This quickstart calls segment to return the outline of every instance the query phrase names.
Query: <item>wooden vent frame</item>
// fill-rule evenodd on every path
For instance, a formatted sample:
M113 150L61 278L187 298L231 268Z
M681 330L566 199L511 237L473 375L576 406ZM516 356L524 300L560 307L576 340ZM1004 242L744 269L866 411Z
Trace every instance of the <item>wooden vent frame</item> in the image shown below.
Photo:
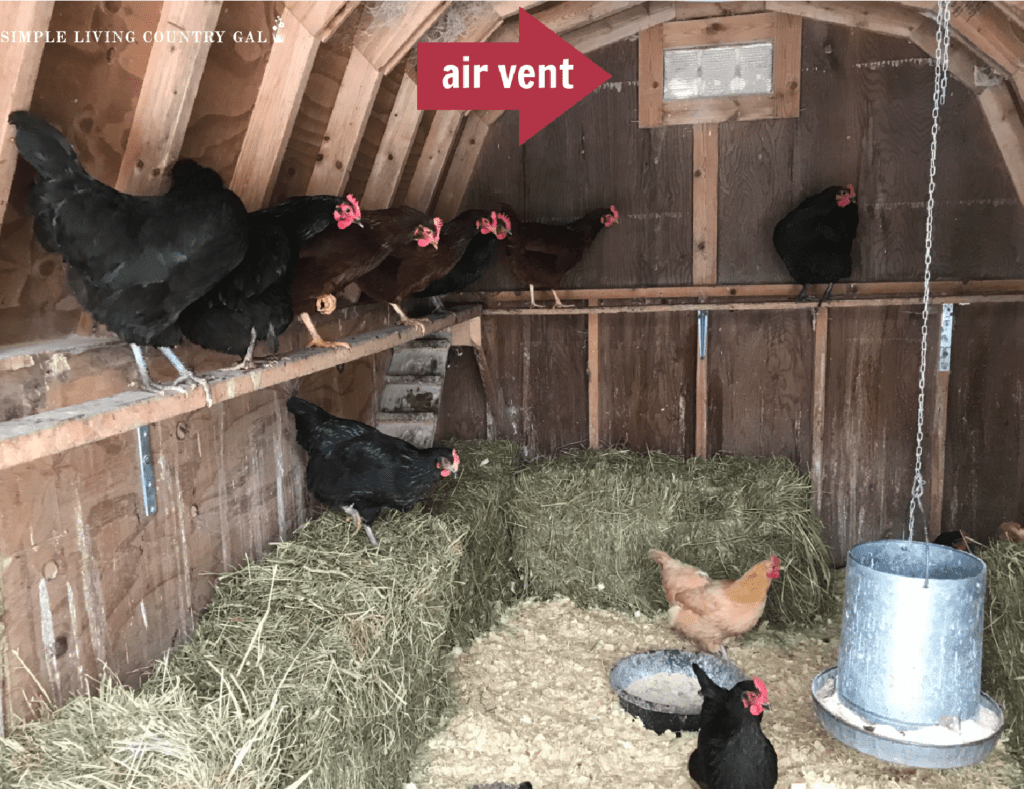
M798 17L779 13L763 13L687 21L669 22L641 31L639 37L639 126L649 128L667 125L709 123L794 117L799 113L802 20ZM663 100L664 50L674 48L747 44L770 40L773 44L773 94L699 98L668 101Z

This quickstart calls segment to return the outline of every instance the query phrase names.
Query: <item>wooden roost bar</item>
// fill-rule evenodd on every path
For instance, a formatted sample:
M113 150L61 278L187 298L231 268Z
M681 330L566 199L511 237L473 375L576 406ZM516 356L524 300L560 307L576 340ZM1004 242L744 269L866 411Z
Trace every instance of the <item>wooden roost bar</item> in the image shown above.
M54 124L70 139L89 174L130 194L160 193L170 164L188 157L216 170L252 211L298 195L355 193L367 209L407 205L450 219L462 210L507 202L526 220L563 221L614 203L620 224L602 233L559 291L567 309L535 309L502 258L429 325L475 352L451 351L438 407L436 441L504 437L543 455L571 446L618 447L683 455L785 455L810 474L835 563L857 542L902 535L913 465L935 4L928 2L409 2L168 2L2 2L5 31L42 31L0 44L0 75L9 87L1 115L24 108ZM340 415L376 423L391 350L421 336L395 323L387 304L346 305L317 325L352 342L352 350L306 350L298 322L281 338L281 363L252 372L216 372L209 408L202 393L157 396L142 391L128 346L92 320L67 290L62 261L35 242L26 203L34 171L18 157L10 127L0 143L0 404L0 724L35 715L43 698L59 706L107 671L130 683L191 631L220 573L288 538L310 513L302 458L284 402L295 391ZM1024 521L1024 122L1024 2L954 3L949 81L938 148L932 324L924 450L928 530L960 526L987 540L1004 520ZM611 74L611 80L520 147L515 113L418 110L414 46L418 40L516 41L520 5ZM779 67L790 69L776 99L715 111L650 98L661 41L716 41L761 28L780 31ZM771 245L772 227L804 196L848 181L856 185L861 215L852 275L822 307L792 301L797 291ZM183 343L182 360L202 374L225 369L235 360ZM938 366L940 306L954 305L949 368ZM153 359L154 377L171 378L169 364Z

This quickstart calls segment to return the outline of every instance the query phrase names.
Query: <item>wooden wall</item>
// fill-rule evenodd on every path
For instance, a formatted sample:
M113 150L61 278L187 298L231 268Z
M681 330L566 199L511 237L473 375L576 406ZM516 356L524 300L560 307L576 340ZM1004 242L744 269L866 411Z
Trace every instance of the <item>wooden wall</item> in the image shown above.
M797 119L722 124L719 128L718 280L722 285L790 282L771 244L771 228L801 198L834 183L854 183L862 217L855 249L854 282L919 281L922 273L933 69L919 48L901 39L805 20L803 26L801 113ZM576 217L597 205L616 204L622 223L601 233L584 262L563 282L566 288L610 288L692 284L692 127L637 128L637 43L626 39L590 55L613 79L523 146L516 146L517 116L508 112L492 126L461 207L508 202L527 218L554 221ZM920 329L918 305L824 309L818 317L828 322L818 504L836 563L858 542L903 534L914 462ZM1018 304L982 304L959 308L942 451L943 528L966 527L979 537L990 536L1002 520L1024 517L1024 446L1019 425L1024 371L1019 338L1024 334L1024 307ZM814 444L815 317L811 311L714 311L709 316L706 420L707 452L786 456L810 471ZM598 323L598 444L693 455L696 431L696 312L600 315ZM1024 236L1023 211L974 94L951 78L941 116L932 275L939 279L1020 279ZM536 453L587 443L587 318L538 312L537 316L484 316L484 349L500 380L501 396L488 414L490 435L524 441ZM460 414L483 412L480 375L467 358L451 365L442 404L444 437L479 436L479 421ZM501 259L476 287L484 292L522 288ZM931 358L924 464L926 476L932 465L932 404L942 395ZM933 352L938 340L938 314L931 321Z

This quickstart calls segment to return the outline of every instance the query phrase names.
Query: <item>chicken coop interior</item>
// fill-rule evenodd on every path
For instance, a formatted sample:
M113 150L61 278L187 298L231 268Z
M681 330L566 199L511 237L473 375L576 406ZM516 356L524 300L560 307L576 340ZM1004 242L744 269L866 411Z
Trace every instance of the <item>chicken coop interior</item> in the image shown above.
M0 140L0 780L4 786L493 787L734 786L686 776L695 734L655 736L623 709L607 682L610 666L634 651L693 648L712 657L729 636L728 658L768 688L763 728L778 755L778 774L737 788L1010 787L1024 784L1024 585L1024 125L1024 2L472 2L466 1L1 1L0 61L7 132ZM810 681L842 660L853 548L885 540L927 543L956 530L967 561L984 560L977 663L983 695L1006 720L991 756L935 769L893 765L842 745L819 725ZM315 228L284 239L283 319L240 340L214 324L216 283L247 255L245 241L215 234L200 274L210 281L177 307L160 304L173 340L123 331L107 316L130 311L128 290L99 306L96 293L146 255L142 219L113 219L104 198L81 198L75 250L37 183L73 176L152 212L161 229L215 220L183 159L215 172L254 249L293 198L323 196ZM606 81L520 145L520 111L419 108L416 45L519 41L521 8L609 74ZM331 417L358 421L437 453L429 488L403 468L381 516L315 490L313 460ZM666 619L670 557L739 583L772 556L751 623L698 639ZM779 227L821 195L853 216L840 271L797 275ZM123 235L139 246L94 283L73 258L116 247ZM415 233L374 231L399 214L423 218ZM715 83L709 52L728 52L733 82ZM356 224L373 247L331 246ZM698 78L673 53L706 52ZM189 385L167 390L181 364L195 376ZM51 151L76 165L45 171ZM164 257L188 260L186 240Z

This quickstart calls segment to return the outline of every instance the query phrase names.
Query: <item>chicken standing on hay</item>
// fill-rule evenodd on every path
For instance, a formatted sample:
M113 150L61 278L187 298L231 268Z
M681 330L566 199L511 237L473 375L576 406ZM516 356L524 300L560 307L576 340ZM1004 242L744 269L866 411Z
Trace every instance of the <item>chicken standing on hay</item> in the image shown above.
M692 752L688 762L688 773L701 789L772 789L778 781L778 764L776 751L759 726L765 709L770 709L765 684L759 679L743 680L727 690L715 684L695 662L692 667L701 688L702 702L697 748Z
M511 207L503 204L502 211L510 220L510 238L505 242L509 269L518 278L529 286L532 306L538 307L534 297L535 286L550 289L555 301L555 307L564 307L556 291L565 275L580 262L600 231L618 222L619 215L614 206L594 210L567 225L551 225L535 222L520 222Z
M758 563L737 580L711 580L707 573L695 567L679 562L660 550L650 550L649 555L661 568L663 590L669 606L670 624L683 635L697 644L702 651L726 656L724 641L747 632L755 626L762 615L771 581L779 577L781 563L776 555Z
M130 196L103 184L85 172L72 146L52 125L23 111L10 113L9 122L17 127L15 141L21 155L35 168L39 177L31 193L30 205L36 238L47 251L60 254L67 263L69 288L86 310L131 346L144 388L149 391L183 390L181 384L202 385L210 402L209 384L186 367L171 349L183 339L178 320L181 312L213 288L242 262L249 242L249 218L241 199L224 187L218 173L185 159L172 167L172 185L166 194L155 196ZM142 353L142 345L157 346L180 374L171 385L154 384Z
M357 529L363 527L372 545L378 545L371 526L384 507L406 511L426 496L432 486L442 478L459 473L459 456L455 450L443 447L420 449L399 438L387 435L362 422L335 417L319 407L297 397L291 397L286 405L295 418L297 440L309 456L306 472L306 485L316 498L329 506L340 509L353 517Z
M297 265L292 293L292 305L312 337L308 347L351 347L344 341L326 341L319 334L308 314L315 309L322 314L331 314L336 306L336 294L378 266L395 250L414 244L421 248L429 245L436 249L439 241L436 225L440 220L432 219L421 211L405 206L363 212L354 196L348 194L335 211L336 228L330 228L302 247Z

